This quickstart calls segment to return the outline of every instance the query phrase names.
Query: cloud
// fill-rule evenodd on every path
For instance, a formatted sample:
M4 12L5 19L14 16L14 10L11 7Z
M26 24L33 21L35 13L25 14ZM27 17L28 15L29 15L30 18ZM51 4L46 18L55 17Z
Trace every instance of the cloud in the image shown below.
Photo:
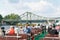
M19 3L19 0L7 0L11 3Z
M44 9L47 7L51 6L52 8L52 4L47 2L48 1L40 1L38 2L37 2L25 3L25 6L27 6L33 10L31 11L46 11Z
M60 17L60 7L55 9L57 10L56 11L54 15L57 17L57 16Z
M35 2L37 1L33 2L28 2L27 0L25 1L20 0L18 3L12 3L7 0L2 1L2 0L0 2L0 14L2 14L4 16L11 13L15 13L20 15L21 14L27 11L30 11L36 14L37 12L38 15L45 16L50 16L48 17L55 16L59 16L60 12L60 7L57 7L53 5L53 3L46 1L42 0Z
M54 14L57 10L55 6L51 3L47 2L49 1L44 1L42 0L38 2L29 2L28 4L28 2L24 4L26 6L30 8L31 10L29 11L36 13L38 13L38 15L47 16L53 16L52 13Z

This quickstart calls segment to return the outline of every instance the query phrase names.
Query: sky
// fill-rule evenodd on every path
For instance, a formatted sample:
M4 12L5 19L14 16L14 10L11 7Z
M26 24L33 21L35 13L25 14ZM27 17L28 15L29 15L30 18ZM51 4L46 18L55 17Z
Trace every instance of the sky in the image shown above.
M60 0L0 0L0 13L3 17L9 14L14 13L20 15L23 13L28 12L26 11L31 12L40 16L49 17L60 17Z

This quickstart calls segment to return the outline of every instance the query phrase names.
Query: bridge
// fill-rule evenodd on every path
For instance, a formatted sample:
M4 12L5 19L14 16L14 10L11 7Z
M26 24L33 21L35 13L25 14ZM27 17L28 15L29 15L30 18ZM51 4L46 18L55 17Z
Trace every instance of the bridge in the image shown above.
M49 21L49 18L40 16L32 13L30 12L25 12L25 13L20 15L20 18L22 18L17 20L16 18L16 20L10 19L5 19L2 21L6 22L9 22L14 23L12 22L19 23L42 23L47 22L48 19ZM51 19L50 20L54 21L55 20Z

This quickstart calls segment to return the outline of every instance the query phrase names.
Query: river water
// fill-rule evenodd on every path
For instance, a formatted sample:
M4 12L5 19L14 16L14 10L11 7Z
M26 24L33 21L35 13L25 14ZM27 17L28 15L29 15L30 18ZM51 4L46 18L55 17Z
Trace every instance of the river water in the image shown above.
M9 29L11 25L4 25L0 27L4 27L6 31L8 29ZM17 27L15 25L12 26Z

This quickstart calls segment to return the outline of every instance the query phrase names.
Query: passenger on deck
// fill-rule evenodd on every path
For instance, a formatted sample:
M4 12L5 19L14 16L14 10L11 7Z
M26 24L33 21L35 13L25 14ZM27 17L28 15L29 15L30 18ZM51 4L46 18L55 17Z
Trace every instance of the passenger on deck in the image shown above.
M41 27L39 23L37 26L36 24L34 29L37 29L35 30L40 29L41 31Z
M26 24L24 31L26 33L30 33L31 31L31 30Z
M19 31L20 34L24 34L24 31L23 26L20 26L20 33Z
M10 34L11 35L15 34L15 31L13 26L10 26L10 30L9 28L6 32L6 34Z
M35 23L34 27L36 28L40 28L40 27L39 23L37 26Z
M41 28L39 23L37 27L37 28Z
M1 27L3 33L5 36L5 28L3 27Z
M56 26L54 23L53 25L54 29Z
M33 25L32 28L35 28L35 25Z
M28 28L32 29L32 26L28 25L27 24Z
M3 36L4 35L0 26L0 36Z
M58 34L57 30L53 27L50 33L53 34Z
M48 32L50 33L52 29L53 26L51 24L48 28Z
M21 27L17 26L15 28L15 34L19 34L20 30L20 28Z
M60 25L56 25L55 29L58 31L60 31Z
M58 32L59 34L59 38L60 36L60 24L57 24L55 28Z

